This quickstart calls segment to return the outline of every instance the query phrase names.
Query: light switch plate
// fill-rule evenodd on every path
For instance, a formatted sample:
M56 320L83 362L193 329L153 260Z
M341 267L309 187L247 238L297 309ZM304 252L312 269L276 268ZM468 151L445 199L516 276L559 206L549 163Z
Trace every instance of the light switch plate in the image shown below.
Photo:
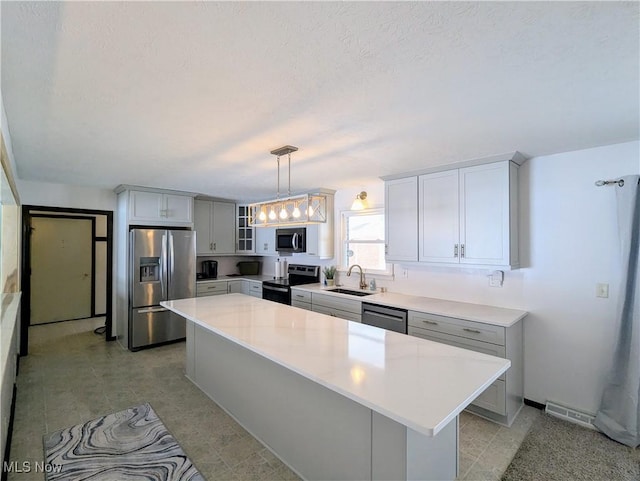
M600 283L596 284L596 297L604 298L608 298L609 296L609 284L605 283Z

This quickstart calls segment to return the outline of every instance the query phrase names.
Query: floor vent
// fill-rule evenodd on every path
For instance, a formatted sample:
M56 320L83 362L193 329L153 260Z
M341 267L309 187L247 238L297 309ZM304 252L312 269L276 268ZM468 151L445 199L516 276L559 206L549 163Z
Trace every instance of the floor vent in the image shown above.
M551 415L580 425L594 430L598 430L593 424L594 416L569 408L560 405L552 402L547 402L545 412Z

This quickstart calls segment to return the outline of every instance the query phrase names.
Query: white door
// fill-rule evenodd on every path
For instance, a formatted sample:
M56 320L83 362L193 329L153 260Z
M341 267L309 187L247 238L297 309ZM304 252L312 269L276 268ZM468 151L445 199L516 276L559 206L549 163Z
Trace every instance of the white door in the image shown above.
M461 249L460 262L468 264L509 265L509 162L498 162L490 164L460 169L460 237Z
M459 208L458 185L458 169L419 176L419 215L420 261L427 262L454 263L458 262L460 252L459 239Z
M277 255L277 251L275 249L275 227L255 227L256 245L256 254L263 255Z
M417 177L410 177L385 182L385 257L388 262L395 261L418 261L418 228Z
M92 220L84 218L71 219L69 218L33 217L31 239L31 324L40 324L50 322L91 317L92 279L92 251L93 237Z
M165 219L160 215L164 208L164 202L162 194L153 192L135 191L130 191L130 221L158 221Z
M214 254L234 254L236 249L235 240L235 236L236 208L234 203L213 202L212 240Z
M194 200L194 228L196 232L196 251L197 255L205 255L213 253L213 244L211 238L211 227L213 203L210 201Z
M165 194L164 197L164 201L166 204L166 220L169 221L181 222L181 223L185 222L189 223L193 221L193 198L188 196Z

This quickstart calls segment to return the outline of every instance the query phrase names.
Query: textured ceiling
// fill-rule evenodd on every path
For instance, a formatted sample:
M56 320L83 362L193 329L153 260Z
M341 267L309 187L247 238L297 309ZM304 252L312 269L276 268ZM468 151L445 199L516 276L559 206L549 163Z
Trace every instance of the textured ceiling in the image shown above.
M534 156L638 139L640 127L639 2L371 2L341 3L327 2L1 2L1 85L19 179L108 187L123 183L176 189L246 200L274 197L277 161L268 151L289 143L301 149L292 155L291 178L293 192L316 187L357 188L383 175L516 150Z

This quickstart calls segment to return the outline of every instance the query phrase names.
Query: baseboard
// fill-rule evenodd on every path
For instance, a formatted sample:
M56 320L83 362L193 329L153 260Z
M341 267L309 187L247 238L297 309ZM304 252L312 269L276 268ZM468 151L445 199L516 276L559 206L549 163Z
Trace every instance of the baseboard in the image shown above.
M545 410L546 405L542 403L539 403L535 401L524 398L524 404L528 406L530 406L540 410Z

